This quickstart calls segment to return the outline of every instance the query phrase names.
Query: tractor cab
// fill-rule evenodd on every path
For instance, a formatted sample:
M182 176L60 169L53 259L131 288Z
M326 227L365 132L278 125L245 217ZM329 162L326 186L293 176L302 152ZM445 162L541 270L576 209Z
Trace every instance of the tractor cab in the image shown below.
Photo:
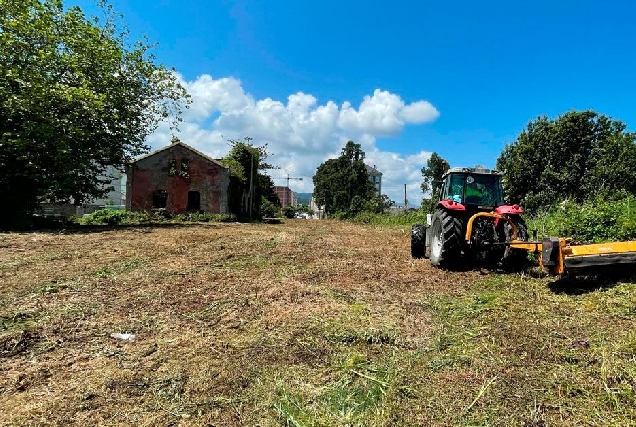
M473 209L485 209L489 210L497 207L503 205L503 195L501 182L503 173L478 166L474 168L454 168L450 169L444 174L442 179L443 183L439 200L449 202L451 205L456 203Z

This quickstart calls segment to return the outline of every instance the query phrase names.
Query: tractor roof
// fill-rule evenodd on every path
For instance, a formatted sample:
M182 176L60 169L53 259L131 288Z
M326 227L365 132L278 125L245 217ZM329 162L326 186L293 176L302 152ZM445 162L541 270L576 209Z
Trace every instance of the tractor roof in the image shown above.
M444 173L444 177L450 174L455 173L469 173L473 174L492 175L498 175L500 176L504 174L497 170L492 169L488 169L482 166L478 165L472 168L464 167L457 167L451 168Z

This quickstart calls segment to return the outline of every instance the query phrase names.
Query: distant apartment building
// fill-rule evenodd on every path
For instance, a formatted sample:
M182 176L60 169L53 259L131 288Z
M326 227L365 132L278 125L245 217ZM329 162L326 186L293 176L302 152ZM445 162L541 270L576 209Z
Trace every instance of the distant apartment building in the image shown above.
M368 165L365 165L366 167L367 172L369 176L369 181L372 182L376 191L376 195L379 196L382 194L381 191L382 173L378 170L376 169L375 165L372 167Z
M317 204L317 203L313 196L312 196L309 203L309 207L313 212L313 218L316 219L325 219L326 217L325 207Z
M297 200L297 194L288 187L284 186L274 186L275 190L280 202L282 207L289 206L296 207L298 203Z

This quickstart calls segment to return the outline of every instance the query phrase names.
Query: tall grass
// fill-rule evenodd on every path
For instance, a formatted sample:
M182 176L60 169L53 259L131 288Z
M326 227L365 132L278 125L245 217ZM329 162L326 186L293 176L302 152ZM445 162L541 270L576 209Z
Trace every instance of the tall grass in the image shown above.
M426 223L426 212L419 210L411 211L396 213L386 213L380 214L365 212L359 214L350 220L356 223L373 225L396 226L409 226L418 223Z
M537 230L539 237L553 236L570 237L579 242L590 243L597 243L615 240L624 241L636 239L636 197L628 196L620 200L596 199L581 205L567 201L538 214L533 218L527 219L529 229Z

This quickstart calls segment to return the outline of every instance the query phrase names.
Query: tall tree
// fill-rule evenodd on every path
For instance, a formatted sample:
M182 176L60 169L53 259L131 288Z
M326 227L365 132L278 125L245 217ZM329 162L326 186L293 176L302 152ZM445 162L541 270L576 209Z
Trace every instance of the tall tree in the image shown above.
M147 135L155 130L160 120L172 116L178 121L181 103L187 96L173 72L158 64L150 53L152 46L145 40L130 42L126 28L120 24L110 6L101 1L105 20L88 19L79 7L64 8L62 0L2 0L0 4L0 199L8 201L0 212L0 220L9 221L28 213L41 201L81 203L85 200L103 196L108 190L105 180L99 178L109 166L121 168L132 159L148 150L144 142Z
M513 143L506 146L497 160L497 167L505 172L504 181L505 196L509 202L519 203L531 212L546 208L561 200L568 199L579 202L600 196L613 197L619 194L636 193L636 152L635 133L626 132L626 124L591 111L572 111L553 119L542 116L530 122Z
M430 194L432 197L436 197L440 189L442 184L441 180L444 173L449 169L449 165L446 160L439 156L437 152L433 152L429 159L427 160L427 164L421 170L423 181L421 184L421 188L425 195Z
M314 186L314 198L319 205L324 205L327 213L331 215L338 213L347 216L353 216L363 210L366 203L375 197L375 190L373 185L369 180L369 176L364 163L365 154L360 145L349 140L338 158L327 160L319 166L313 178Z
M278 204L278 200L271 177L258 171L272 168L272 165L265 162L268 156L267 145L256 146L251 143L252 138L246 137L244 141L236 140L228 140L231 148L227 156L223 159L223 163L230 168L229 204L231 213L240 214L246 214L254 217L258 216L262 197L274 204Z

